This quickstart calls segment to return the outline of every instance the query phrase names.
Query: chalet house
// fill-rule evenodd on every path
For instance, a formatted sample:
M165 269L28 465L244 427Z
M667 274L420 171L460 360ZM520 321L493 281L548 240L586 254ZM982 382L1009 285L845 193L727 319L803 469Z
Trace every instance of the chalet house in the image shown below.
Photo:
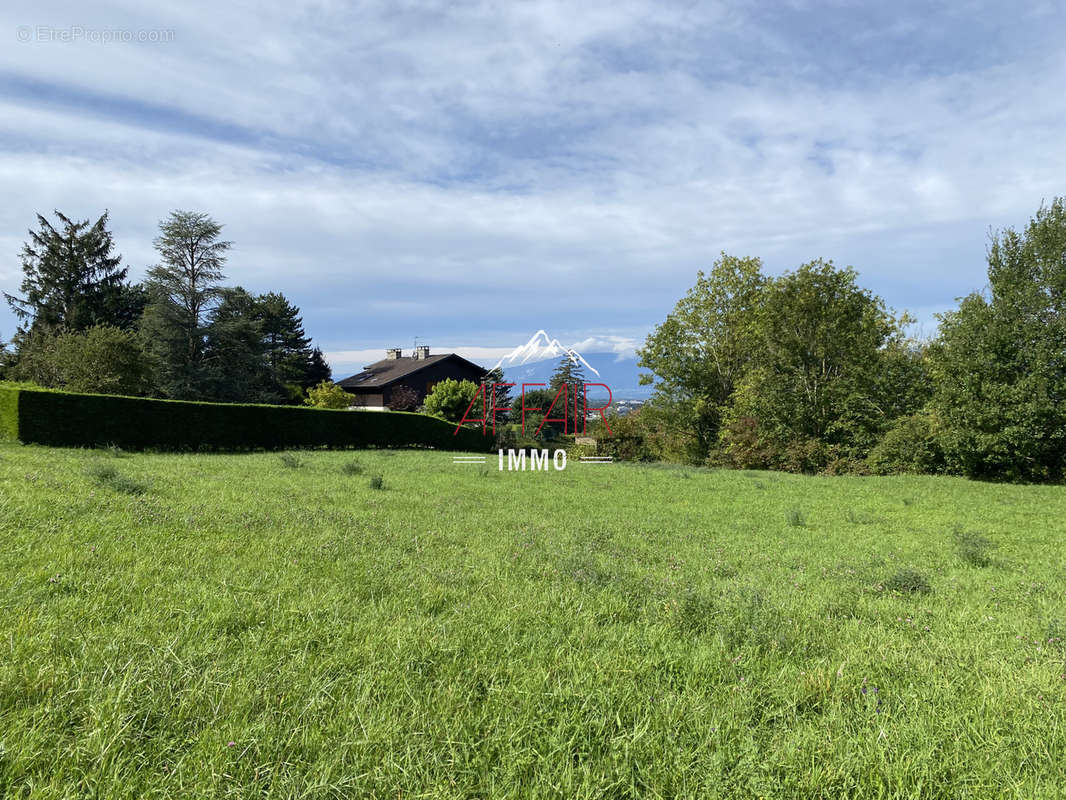
M418 346L410 357L403 356L399 348L387 349L385 359L365 367L363 371L338 382L339 386L354 396L352 405L370 408L380 408L389 406L392 391L398 386L406 386L417 391L420 403L436 383L446 379L469 380L479 384L487 373L485 369L454 353L431 355L427 346Z

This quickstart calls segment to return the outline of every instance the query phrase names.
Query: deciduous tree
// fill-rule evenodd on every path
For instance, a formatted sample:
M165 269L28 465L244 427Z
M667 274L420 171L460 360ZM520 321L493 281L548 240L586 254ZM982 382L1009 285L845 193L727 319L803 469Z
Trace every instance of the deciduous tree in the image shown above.
M936 389L931 405L938 422L949 469L974 477L1030 481L1060 480L1066 471L1066 206L1062 197L1042 207L1022 232L1008 229L993 235L988 252L988 290L964 297L958 309L942 316L940 337L932 349L932 373Z
M857 273L851 268L840 269L820 258L767 283L757 312L751 366L737 386L729 416L731 422L751 418L757 426L757 438L777 450L792 448L805 468L820 468L832 453L861 459L895 416L881 392L886 351L901 344L903 320L894 318L880 298L857 285Z
M698 272L696 283L677 304L665 321L656 327L638 353L640 366L651 371L642 376L642 383L655 383L655 392L651 404L657 411L653 414L673 431L672 435L688 438L687 448L690 460L702 461L716 442L724 414L738 382L750 367L755 352L758 312L766 279L761 272L761 261L757 258L741 258L722 253L708 273Z

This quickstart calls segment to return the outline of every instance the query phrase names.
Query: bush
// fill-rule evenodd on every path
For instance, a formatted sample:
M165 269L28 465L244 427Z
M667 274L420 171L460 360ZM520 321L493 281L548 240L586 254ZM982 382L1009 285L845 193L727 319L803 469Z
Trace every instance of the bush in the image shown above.
M610 456L619 461L651 461L651 456L646 446L643 436L637 435L628 436L624 435L619 435L602 438L598 440L596 446L596 455Z
M150 392L152 385L152 372L149 360L136 334L110 326L97 326L84 331L53 334L39 334L31 337L22 349L17 365L11 370L13 377L33 381L41 385L76 392L107 393L139 396Z
M392 411L415 411L419 405L420 400L419 393L411 387L402 384L395 387L391 390L388 406Z
M320 384L307 390L307 395L303 402L304 404L315 408L336 410L345 409L352 405L352 396L339 386L328 380L323 380Z
M101 447L111 445L131 450L152 449L167 450L277 450L313 447L349 448L364 447L417 447L485 452L492 441L478 430L456 429L447 423L422 415L396 412L342 411L286 406L205 403L80 394L0 385L0 436L23 442L65 447Z
M945 459L933 417L925 412L899 418L871 451L867 459L868 466L874 474L932 474L945 472Z
M446 379L437 383L426 397L424 405L426 413L443 419L453 423L460 423L478 392L478 385L468 380L459 381L454 379ZM470 416L479 418L483 417L480 401L471 409Z
M774 466L775 458L772 450L760 434L758 422L753 416L743 416L729 422L721 433L721 452L710 459L713 465L722 465L737 469L769 469Z

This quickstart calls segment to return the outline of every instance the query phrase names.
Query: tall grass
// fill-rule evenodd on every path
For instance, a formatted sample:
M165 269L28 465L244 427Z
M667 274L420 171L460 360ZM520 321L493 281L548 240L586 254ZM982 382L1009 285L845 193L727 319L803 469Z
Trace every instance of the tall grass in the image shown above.
M351 453L306 452L292 469L276 455L131 455L115 462L95 452L2 446L0 458L0 797L115 797L720 797L1059 797L1066 782L1066 607L1062 553L1066 489L969 483L948 477L818 478L698 471L679 481L676 471L617 464L538 474L461 470L447 453L365 451L353 470ZM955 527L996 542L995 558L981 566L961 553ZM781 524L802 506L803 525ZM123 480L145 488L141 493L116 488Z

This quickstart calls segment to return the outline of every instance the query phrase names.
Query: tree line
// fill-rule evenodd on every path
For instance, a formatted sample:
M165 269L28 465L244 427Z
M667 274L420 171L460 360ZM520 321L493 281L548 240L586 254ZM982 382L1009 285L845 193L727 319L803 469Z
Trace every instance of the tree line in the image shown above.
M775 278L764 275L760 259L722 255L648 337L638 353L644 381L655 385L652 399L638 413L616 421L622 435L641 439L644 457L747 468L833 473L949 473L990 480L1061 481L1066 471L1066 208L1061 197L1042 207L1023 230L993 233L988 250L988 286L961 299L957 308L942 315L936 337L923 341L906 335L910 318L887 309L882 299L859 285L856 270L818 259Z
M222 225L201 212L175 211L160 223L154 246L160 258L140 283L131 282L115 247L106 212L94 222L73 219L56 210L57 225L40 215L20 255L23 276L18 295L3 293L20 323L10 343L0 342L0 377L74 391L111 393L174 399L265 403L301 403L307 390L332 377L322 353L306 334L299 309L280 293L253 294L240 287L227 287L224 268L232 242L222 239Z

